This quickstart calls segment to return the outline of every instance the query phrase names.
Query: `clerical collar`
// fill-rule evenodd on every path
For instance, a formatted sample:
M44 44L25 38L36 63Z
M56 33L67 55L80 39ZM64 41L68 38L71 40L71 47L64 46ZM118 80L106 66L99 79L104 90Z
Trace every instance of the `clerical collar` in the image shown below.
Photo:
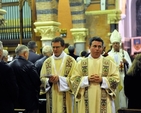
M63 51L59 57L56 57L54 54L53 52L53 58L56 59L60 59L67 55L64 51Z
M101 58L102 55L101 55L97 58L93 58L90 53L88 57L89 58L97 59Z

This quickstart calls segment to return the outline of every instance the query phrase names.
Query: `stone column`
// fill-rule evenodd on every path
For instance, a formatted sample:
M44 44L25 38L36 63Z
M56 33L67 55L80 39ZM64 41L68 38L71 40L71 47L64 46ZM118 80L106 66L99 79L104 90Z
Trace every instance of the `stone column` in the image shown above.
M82 50L85 50L85 46L86 38L88 34L88 30L85 28L78 28L80 29L76 28L77 29L74 28L70 30L72 33L72 34L74 41L76 49L76 54L79 55Z
M86 19L85 18L85 11L84 0L70 0L71 13L72 17L72 21L73 27L70 31L72 32L72 34L74 41L76 49L76 54L79 55L79 53L83 50L85 50L85 46L86 38L88 34L87 32L89 31L85 28Z
M60 23L58 21L57 23L58 15L58 4L57 0L36 0L36 8L37 18L37 22L34 23L35 27L36 25L36 29L34 29L34 31L40 33L42 38L41 37L42 43L42 45L48 45L52 44L50 43L53 38L54 38L57 31L59 31L59 27Z

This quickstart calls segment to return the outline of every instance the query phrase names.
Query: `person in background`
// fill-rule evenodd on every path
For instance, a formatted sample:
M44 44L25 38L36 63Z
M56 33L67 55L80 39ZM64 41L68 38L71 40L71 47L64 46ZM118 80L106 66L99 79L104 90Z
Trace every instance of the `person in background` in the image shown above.
M128 67L130 67L132 63L129 55L121 46L121 37L120 33L116 30L114 30L111 35L110 39L112 46L111 52L110 50L108 53L108 55L112 57L114 60L116 64L120 74L120 78L121 80L117 89L116 94L117 96L115 100L116 110L116 111L121 108L127 108L127 101L128 101L124 93L124 84L123 84L125 73Z
M76 61L77 57L79 57L79 56L74 54L75 50L75 47L73 45L69 45L68 48L68 50L69 54L68 55L72 56Z
M24 112L26 113L38 113L38 109L39 105L38 100L40 85L41 84L39 76L33 63L29 61L28 62L29 51L28 47L24 45L20 45L16 47L15 52L16 56L14 60L9 63L9 66L13 69L16 76L16 78L19 88L19 95L18 100L16 106L18 108L27 110Z
M39 58L40 60L41 56L37 54L36 55L37 49L37 45L35 41L29 41L27 45L27 46L29 49L29 55L28 60L32 62L33 63L35 63Z
M8 51L7 50L3 50L2 61L6 62L7 64L8 60Z
M74 58L68 55L64 52L65 43L63 39L64 38L58 37L53 38L51 45L53 49L53 55L45 60L42 67L40 77L42 83L41 88L40 94L46 94L47 99L48 101L47 100L46 112L49 113L72 113L72 97L70 89L70 84L69 79L72 74L72 70L74 69L76 62Z
M115 111L114 100L116 95L115 94L116 89L120 80L119 76L119 72L116 66L115 62L114 62L107 57L103 57L102 54L104 46L104 44L103 40L99 37L93 37L91 38L90 39L89 46L90 52L89 56L81 60L77 63L75 68L70 79L71 82L72 92L74 94L75 98L75 113L115 113Z
M76 60L77 62L84 58L85 58L85 56L87 53L87 51L83 50L85 51L81 51L80 54L79 58L78 56Z
M11 67L7 65L8 64L2 61L3 53L3 45L1 41L0 42L0 91L1 89L0 96L0 113L14 113L14 104L17 99L18 95L18 86L16 80L16 76L15 76L13 71Z
M35 62L35 66L37 70L39 75L40 75L40 73L42 66L43 62L49 57L53 54L52 47L48 45L45 45L42 50L42 53L44 57L43 57Z
M128 109L141 109L141 103L140 105L141 99L141 93L139 89L140 89L141 83L141 54L137 54L131 66L127 72L126 76L124 78L124 90L125 94L128 99Z

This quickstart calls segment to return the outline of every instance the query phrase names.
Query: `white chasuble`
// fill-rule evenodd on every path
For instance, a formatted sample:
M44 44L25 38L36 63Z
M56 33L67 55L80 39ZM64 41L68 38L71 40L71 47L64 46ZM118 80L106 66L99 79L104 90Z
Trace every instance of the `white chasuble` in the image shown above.
M47 113L72 113L72 99L70 91L69 79L71 75L72 71L75 66L76 61L71 57L67 55L63 58L58 59L54 59L51 57L44 61L41 71L41 81L44 88L47 89L48 87L49 82L48 81L47 75L57 75L59 76L59 80L58 83L54 84L50 84L50 90L46 91L48 92L43 91L41 91L46 93L47 101L46 107L47 111Z
M121 108L127 108L127 102L128 102L127 98L124 93L124 86L123 84L125 75L124 71L124 67L122 68L121 69L121 64L123 61L122 62L123 58L127 60L125 61L127 61L129 65L128 68L130 67L132 63L129 55L127 52L127 51L120 49L120 50L119 52L115 52L113 48L108 54L113 58L114 58L115 61L119 70L120 78L120 83L117 89L116 94L117 96L115 100L116 110L116 111Z
M113 101L115 97L115 90L118 84L119 80L119 73L117 69L116 64L112 61L108 59L106 59L101 56L100 58L95 59L91 57L85 59L79 62L78 63L75 69L71 78L72 85L72 89L75 96L76 105L75 106L75 113L114 113L115 109L113 109ZM88 80L88 76L93 75L93 74L97 74L102 77L103 81L102 83L89 82L88 86L87 84L86 86L86 77L88 82ZM85 83L83 83L84 81Z

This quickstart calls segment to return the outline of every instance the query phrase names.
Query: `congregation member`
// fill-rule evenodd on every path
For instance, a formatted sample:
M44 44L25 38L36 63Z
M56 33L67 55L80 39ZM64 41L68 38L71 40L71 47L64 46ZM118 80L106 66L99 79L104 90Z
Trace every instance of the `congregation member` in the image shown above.
M85 58L85 56L87 53L88 52L84 50L80 52L80 56L79 57L78 56L76 60L77 62L84 58Z
M116 63L117 67L119 70L120 76L120 80L121 80L117 89L116 94L117 96L115 100L116 111L121 108L127 108L127 103L128 101L124 93L124 84L123 84L125 73L127 69L128 68L130 67L132 63L131 62L130 56L129 56L128 52L124 50L121 46L121 40L122 38L120 34L117 30L114 30L111 35L110 39L112 46L111 52L110 50L108 53L108 55L112 57Z
M39 76L33 63L29 61L28 62L29 51L28 47L24 45L20 45L16 47L15 52L16 56L13 61L12 60L9 64L11 68L12 67L16 76L17 84L18 82L19 91L19 95L18 100L16 104L16 108L25 109L25 113L38 113L38 106L39 108L38 97L39 93L40 85L41 84Z
M9 54L7 50L3 50L2 61L3 61L7 63L8 61L8 54Z
M133 61L132 65L131 66L127 72L127 73L124 79L124 90L125 94L128 99L128 109L141 109L141 103L140 105L141 99L141 93L139 89L140 89L141 81L141 54L137 54Z
M56 37L52 39L51 44L53 51L53 55L45 60L42 67L40 77L42 83L41 88L40 94L46 94L47 100L47 105L46 112L49 113L71 113L73 112L72 103L72 97L70 89L70 84L69 79L76 64L76 62L74 58L68 55L64 52L65 44L64 40L60 37Z
M75 108L74 112L77 113L115 113L115 109L114 100L116 96L115 93L117 87L120 80L119 76L119 72L116 66L115 62L114 62L107 57L102 56L103 48L104 48L104 44L103 40L99 37L91 37L90 40L89 44L90 54L85 58L81 60L77 63L70 80L71 80L72 93L74 94L75 98Z
M15 76L13 71L11 67L7 65L7 62L6 64L3 60L2 62L3 52L3 45L1 41L0 42L0 91L1 89L0 96L0 113L14 113L14 104L16 99L17 101L18 93L18 86L16 80L16 76Z
M75 54L75 47L73 45L69 45L68 48L68 49L69 54L67 54L71 56L76 60L79 56Z
M44 61L53 54L52 47L48 45L45 45L42 50L43 57L35 62L35 66L37 70L39 75L40 75L41 68Z
M27 45L27 46L29 49L29 55L28 60L32 62L33 63L35 63L39 58L40 60L41 56L37 54L36 55L37 49L37 43L34 41L29 41Z

